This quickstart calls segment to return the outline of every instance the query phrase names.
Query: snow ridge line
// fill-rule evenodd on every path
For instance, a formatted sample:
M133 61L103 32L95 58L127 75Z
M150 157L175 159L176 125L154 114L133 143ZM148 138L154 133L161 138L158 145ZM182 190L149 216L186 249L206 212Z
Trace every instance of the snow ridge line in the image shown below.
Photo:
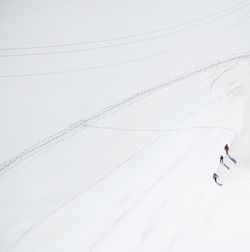
M150 95L177 82L181 81L194 75L199 74L222 65L236 61L250 59L250 52L246 52L246 53L234 56L229 58L218 61L214 61L205 66L197 68L196 70L192 70L186 73L182 74L164 82L162 82L150 88L142 90L129 97L126 98L112 105L110 105L95 113L77 122L70 125L66 128L56 133L51 135L46 138L27 148L10 159L1 164L0 165L0 175L5 170L11 166L14 167L17 162L25 159L31 154L40 149L47 147L49 144L54 143L59 139L67 135L77 129L79 129L87 126L88 123L92 123L97 120L114 112L121 107L129 105L134 102L145 97Z

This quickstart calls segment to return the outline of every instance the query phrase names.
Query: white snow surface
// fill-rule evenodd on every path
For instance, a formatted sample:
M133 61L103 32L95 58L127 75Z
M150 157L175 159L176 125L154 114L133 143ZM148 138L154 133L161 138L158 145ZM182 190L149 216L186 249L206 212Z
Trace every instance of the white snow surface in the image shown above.
M233 0L189 1L138 0L116 1L45 0L41 1L21 0L2 0L0 4L0 112L1 116L0 133L0 251L7 252L99 252L212 252L250 252L250 89L250 2ZM220 187L214 182L212 176L215 171L219 176ZM228 168L219 163L219 155L224 155L224 161ZM230 145L229 156L224 153L224 144Z

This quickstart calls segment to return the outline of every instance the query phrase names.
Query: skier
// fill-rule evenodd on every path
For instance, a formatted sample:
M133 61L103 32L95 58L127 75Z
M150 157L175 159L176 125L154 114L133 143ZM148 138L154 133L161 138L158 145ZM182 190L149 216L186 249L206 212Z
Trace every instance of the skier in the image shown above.
M217 183L217 179L220 177L215 173L213 173L213 178L214 180L218 185L222 186L222 183L221 185L218 181Z
M223 155L221 155L220 158L220 163L229 170L231 168L229 166L225 164L223 160L224 160Z
M229 146L226 144L224 148L224 151L225 149L227 156L229 151Z
M223 163L223 155L221 155L220 158L220 163Z

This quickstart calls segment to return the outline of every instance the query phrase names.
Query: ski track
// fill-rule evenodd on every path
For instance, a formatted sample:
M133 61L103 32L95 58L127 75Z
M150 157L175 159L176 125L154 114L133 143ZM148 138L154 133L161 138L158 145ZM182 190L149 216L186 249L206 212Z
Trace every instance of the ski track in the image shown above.
M184 154L177 158L177 160L169 167L171 168L166 169L164 173L162 174L143 192L127 210L125 210L123 214L122 214L102 233L90 247L87 252L92 252L100 242L118 223L144 199L148 194L149 193L163 181L170 172L174 170L175 167L182 163L184 158L188 156L188 155L197 144L198 146L199 140L205 135L201 134L198 138L198 139L193 142L185 152ZM163 132L158 138L162 137L164 134Z
M198 126L182 128L161 129L144 129L136 128L132 129L128 128L120 128L95 126L89 126L92 128L107 130L118 131L135 132L154 132L158 133L163 132L167 132L182 131L186 130L203 129L212 129L221 130L225 130L229 131L235 135L237 135L237 132L230 128L224 127L205 126Z
M107 45L89 48L78 49L66 50L63 51L45 52L25 53L21 54L0 54L0 58L17 57L37 56L46 55L56 55L76 53L82 52L86 52L96 50L108 49L123 46L140 43L159 39L173 35L192 30L203 26L212 23L221 19L229 16L240 11L245 10L245 8L250 4L248 3L244 5L229 12L230 13L223 14L211 20L205 21L199 24L194 25L187 28L163 34L148 38L140 39L132 41L114 44L112 45Z
M147 89L142 90L127 98L119 102L109 106L92 115L77 122L72 124L66 128L50 136L31 146L15 156L0 165L0 172L1 172L11 166L14 167L16 162L22 160L26 159L29 155L29 154L34 153L39 149L46 147L52 143L55 144L58 139L62 138L76 130L80 130L89 123L92 123L100 118L108 115L112 112L114 112L119 108L130 105L131 103L135 102L141 98L152 94L180 81L190 77L207 71L225 64L241 60L250 59L250 53L244 53L246 54L239 55L226 59L208 64L208 65L178 76L165 82L159 84Z
M5 205L24 193L32 189L33 187L38 185L48 180L48 179L71 166L71 164L78 160L79 160L86 154L94 150L99 147L94 147L84 153L82 153L76 157L76 158L69 162L62 168L58 169L54 172L45 178L41 180L37 183L32 185L26 189L18 193L11 198L1 203L0 206L1 207ZM164 105L165 107L166 103L167 102L164 102L151 111L145 115L141 117L138 118L128 125L127 127L130 128L143 118L147 117L153 113L159 110ZM185 88L175 95L174 98L175 98L194 87L201 82L210 78L216 74L212 74L204 78ZM113 139L121 134L123 130L127 130L125 129L113 128L107 128L111 130L118 131L118 133L116 133L104 140L102 143L103 144L110 142ZM197 107L186 115L177 121L177 125L181 122L182 122L198 110L201 107ZM90 126L86 126L86 128L89 127L97 128L99 127L94 127L94 125L88 125ZM170 128L171 129L166 129L163 131L170 131L175 130ZM185 130L190 128L183 128L181 129L176 129L179 130ZM100 127L100 129L107 129L105 128L107 127ZM24 164L24 166L26 165L28 164ZM139 130L141 129L136 129Z
M238 66L238 62L237 61L235 65L231 66L223 71L222 73L215 78L211 84L210 88L210 92L211 92L217 81L228 72L229 72L234 69Z
M72 202L80 196L81 196L88 191L96 186L110 176L119 170L123 165L127 163L131 160L136 156L142 152L147 148L159 140L166 132L162 133L147 144L142 147L141 149L132 155L127 159L115 167L104 176L88 187L81 191L77 193L77 194L70 198L61 205L55 209L49 214L40 220L34 225L21 235L6 251L6 252L11 250L13 248L20 242L36 228L41 224L44 222L53 215ZM175 163L174 167L180 163L181 163L182 158L178 158L178 159ZM211 129L211 127L200 127L203 129ZM158 181L160 182L163 178L164 177L159 177ZM151 191L154 187L154 186L148 191L147 189L147 193ZM232 132L232 130L227 128L224 129L229 130ZM195 129L199 129L197 126ZM124 217L127 213L127 211L125 215L123 214ZM184 121L187 117L183 117L185 118ZM188 155L189 151L187 151ZM117 223L120 221L116 222Z
M185 154L180 157L175 161L173 165L171 165L169 169L167 169L163 175L162 175L138 198L130 208L129 208L118 218L102 233L90 247L91 248L87 251L89 252L92 252L99 243L115 226L132 210L140 203L143 198L158 185L161 181L165 179L169 172L173 171L174 167L178 166L183 160L192 150L192 148L196 146L197 145L197 141L203 137L202 133L199 138L196 141L192 143L190 147L186 152ZM234 140L235 140L237 135L236 131L233 130L228 128L224 128L225 130L229 130L230 132L234 134ZM205 126L204 128L210 128L209 126ZM164 133L163 132L160 136L164 135ZM198 200L200 197L199 195ZM172 247L173 243L171 246Z
M111 38L99 40L81 42L77 42L61 44L57 44L44 46L32 46L8 48L0 48L0 51L21 50L39 49L54 48L69 47L82 45L86 45L99 43L116 41L143 36L157 33L165 31L170 30L198 22L203 20L220 14L226 11L237 8L238 7L245 4L245 3L249 3L249 0L245 0L245 1L240 2L224 9L206 16L204 17L193 20L176 25L170 27L166 27L159 29L153 30L148 32L132 34L130 35Z
M101 178L87 188L84 189L84 191L79 192L73 197L69 199L61 205L52 211L51 213L40 220L34 225L19 237L6 251L10 251L14 247L29 234L38 226L60 210L67 205L86 192L100 183L121 167L128 162L145 149L156 142L161 136L165 135L165 131L163 133L156 137L154 140L143 146L143 148L138 151L117 166ZM141 96L147 93L151 94L171 84L179 81L201 72L203 72L215 67L217 67L225 63L231 62L237 60L235 59L249 58L249 55L236 56L232 58L225 60L216 62L209 65L205 67L201 68L189 73L182 75L171 80L165 83L157 85L149 89L144 90L129 98L124 100L125 101L136 98L138 94ZM236 135L237 133L233 130L229 128L221 128L217 127L217 129L221 129L228 130ZM150 192L163 178L159 177L159 182L153 184L151 188L148 192ZM205 126L200 128L209 129L215 129L216 127ZM128 212L127 210L126 213L121 216L116 223L118 223ZM90 249L98 243L100 239L98 239L97 243L93 244L93 245ZM188 116L186 115L181 121L185 120ZM194 112L190 112L189 116ZM140 202L136 201L136 205ZM196 129L199 127L192 127ZM211 102L211 100L205 103ZM122 103L118 103L118 107L119 105ZM200 106L201 108L204 104ZM199 107L195 109L196 111ZM178 165L178 163L174 166Z
M20 236L6 251L10 251L34 230L52 216L79 197L93 188L116 172L132 159L149 147L154 144L167 132L199 129L226 130L234 134L234 141L237 133L232 129L224 127L202 126L181 128L159 129L122 128L98 126L93 125L96 121L119 111L125 107L131 105L139 100L151 95L178 82L190 77L231 62L236 64L228 68L215 78L211 86L211 90L217 81L225 74L235 68L240 61L250 58L250 52L244 54L235 56L230 58L208 64L208 65L178 76L163 83L158 84L147 89L142 90L124 99L119 102L104 108L88 117L84 118L77 122L70 125L66 128L42 140L19 153L15 156L1 164L0 165L0 178L9 170L28 158L32 155L43 150L68 138L84 129L93 128L103 130L108 130L121 132L110 137L112 138L124 132L149 132L162 133L155 138L112 169L103 176L83 190L77 193L37 222ZM190 149L185 152L167 169L154 181L139 196L131 205L100 234L87 251L92 252L112 230L134 209L145 199L147 195L163 181L165 180L169 173L174 172L176 168L191 151L199 144L198 140L205 136L201 134L189 147ZM36 54L0 55L0 57L29 56L67 53L108 48L116 46L131 44L154 39L166 36L166 34L155 37L115 45L70 51ZM136 60L123 61L123 62L100 66L83 68L74 71L67 71L46 73L0 76L1 77L22 77L72 72L118 65L131 62L135 62ZM39 47L7 48L0 48L0 50L17 50L24 49L47 48L64 47L82 44L88 44L92 42L90 42L77 43ZM144 243L152 233L155 226L155 217L143 234L142 243ZM205 40L209 38L209 36L204 39L192 43L176 49L137 59L140 60L157 56L183 48ZM210 103L216 101L220 96L208 101L186 115L181 120L185 120L198 110ZM230 100L241 94L240 87L236 87L228 97ZM59 170L52 174L53 175L68 167L72 163L81 158L82 154L75 159L66 164L64 168ZM169 243L169 248L171 250L178 236L177 233ZM224 31L226 31L250 18L248 17L242 21L237 23ZM127 36L107 40L108 41L118 40ZM39 182L39 184L51 177L51 175ZM98 44L101 41L91 41ZM20 195L20 193L10 200L10 201ZM156 212L162 211L160 207ZM27 192L31 187L22 192ZM158 31L148 32L150 33L160 32ZM140 34L137 36L143 36Z
M132 210L146 197L148 193L154 189L160 182L164 180L167 175L177 166L182 162L183 162L183 160L192 150L199 142L198 140L199 140L203 137L202 133L201 136L194 142L192 144L188 150L180 157L175 161L173 165L171 165L169 169L166 170L164 174L159 177L148 189L144 191L138 199L121 215L101 234L91 246L88 252L92 252L101 241L126 215ZM203 194L203 193L198 196L198 200L200 200L200 199ZM174 245L172 241L170 243L170 247L172 247Z
M56 208L43 218L41 219L31 227L22 234L6 251L6 252L10 251L20 242L36 228L45 221L52 216L79 197L80 196L81 196L88 191L96 186L110 176L119 170L123 165L127 163L131 160L136 156L142 152L147 148L159 140L162 136L166 134L166 132L163 132L136 152L127 159L116 166L112 169L104 176L83 190L79 192L72 197L71 197L62 204ZM191 112L187 114L190 116L184 116L181 120L176 123L177 125L184 121L189 117L196 111L201 107L203 107L203 105L199 106ZM177 161L175 166L179 164L180 161L181 163L181 158L178 158L179 162L178 163ZM224 128L227 130L233 131L230 129ZM161 177L159 179L161 182ZM194 128L197 129L198 127ZM203 128L206 129L208 128Z
M80 72L88 70L94 70L117 66L132 63L138 62L150 59L156 57L168 54L179 50L184 49L197 44L203 42L220 35L236 27L249 20L250 16L246 16L248 17L244 18L240 21L218 32L187 44L182 46L176 47L176 48L161 52L145 56L132 59L125 60L123 61L119 61L112 63L100 65L96 65L83 67L79 67L71 70L70 69L66 70L62 70L47 72L34 73L12 74L4 75L0 75L0 78L11 78L32 77L41 76L54 75L70 73ZM249 11L247 11L248 15Z
M172 251L175 244L177 240L177 238L179 239L181 235L180 233L182 232L178 231L171 237L171 238L168 244L168 246L166 251L170 252L171 251ZM203 197L205 193L203 193L199 194L196 198L196 203L199 203Z
M141 236L141 243L143 246L152 233L157 225L157 223L159 220L159 216L163 210L165 207L166 209L167 201L166 196L162 203L161 202L157 208L153 213L151 218L150 219L149 223L145 229L144 230Z
M61 205L55 209L48 215L43 218L21 235L6 251L10 251L13 248L24 238L29 234L37 227L45 221L50 217L56 213L64 207L73 201L77 198L91 189L103 181L108 177L115 172L117 172L119 168L120 168L125 164L127 163L137 155L140 153L155 142L159 137L159 136L155 138L154 139L154 140L149 142L136 152L128 158L120 163L120 164L116 166L111 170L104 176L98 180L94 183L89 186L82 191L79 192L75 195L66 201Z
M173 248L176 241L179 236L177 232L170 241L168 245L168 251L167 249L168 252L172 251Z

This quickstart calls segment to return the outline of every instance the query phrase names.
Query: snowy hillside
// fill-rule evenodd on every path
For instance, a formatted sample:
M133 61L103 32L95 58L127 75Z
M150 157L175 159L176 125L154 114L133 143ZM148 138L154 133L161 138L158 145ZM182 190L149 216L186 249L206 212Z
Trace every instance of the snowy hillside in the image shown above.
M92 251L109 252L173 252L250 251L250 180L250 131L250 1L181 1L145 0L119 2L112 0L99 1L61 0L32 1L28 0L12 1L2 0L0 4L0 111L1 115L0 134L0 251L27 252L88 252ZM218 181L222 186L217 185L213 179L213 172L219 176ZM229 144L229 157L224 152L224 144ZM224 155L224 163L220 164L219 157Z

